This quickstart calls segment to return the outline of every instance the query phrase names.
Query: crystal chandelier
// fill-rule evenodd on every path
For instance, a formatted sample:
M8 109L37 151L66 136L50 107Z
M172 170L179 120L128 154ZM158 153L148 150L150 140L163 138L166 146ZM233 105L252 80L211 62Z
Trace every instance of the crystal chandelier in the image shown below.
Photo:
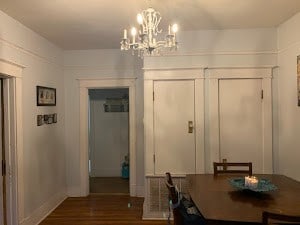
M120 43L121 45L121 50L127 50L131 49L133 51L133 55L136 50L138 52L138 56L142 58L145 55L155 55L160 54L162 49L176 50L178 45L176 38L176 34L178 30L177 24L169 25L167 34L164 40L157 40L157 35L163 32L158 26L162 18L159 12L155 10L151 7L143 11L137 15L137 21L139 25L139 30L134 27L131 28L131 39L127 35L127 31L128 30L124 29L123 37Z

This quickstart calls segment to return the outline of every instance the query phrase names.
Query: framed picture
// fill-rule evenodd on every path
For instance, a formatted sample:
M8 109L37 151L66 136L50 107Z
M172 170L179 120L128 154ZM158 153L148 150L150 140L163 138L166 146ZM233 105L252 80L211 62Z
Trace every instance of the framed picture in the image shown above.
M55 106L56 104L56 89L54 88L39 86L38 85L36 89L37 101L37 106Z
M57 113L56 113L54 114L53 115L53 123L57 123Z
M37 115L37 126L40 126L44 124L44 119L43 115Z

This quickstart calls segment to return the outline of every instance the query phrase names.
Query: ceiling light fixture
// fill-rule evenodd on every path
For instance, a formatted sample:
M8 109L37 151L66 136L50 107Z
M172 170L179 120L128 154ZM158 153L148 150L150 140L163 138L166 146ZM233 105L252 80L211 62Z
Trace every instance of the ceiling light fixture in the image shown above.
M168 33L166 34L165 39L161 41L157 40L157 35L163 32L158 26L162 18L159 12L155 10L151 7L148 8L137 15L137 21L139 25L139 29L138 30L134 27L131 28L131 38L128 37L126 28L124 30L123 37L120 43L121 45L121 50L132 50L134 55L135 50L138 52L138 56L142 58L143 56L148 55L156 55L160 54L162 49L177 50L178 44L176 37L176 34L178 30L178 24L169 25L168 29Z

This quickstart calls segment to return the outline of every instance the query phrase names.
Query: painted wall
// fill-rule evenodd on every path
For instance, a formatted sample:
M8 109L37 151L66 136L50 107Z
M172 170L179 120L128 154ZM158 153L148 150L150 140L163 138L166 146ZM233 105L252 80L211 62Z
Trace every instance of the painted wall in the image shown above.
M247 29L225 30L211 30L195 31L181 32L178 34L179 48L177 52L171 53L166 52L163 57L145 57L144 69L161 68L168 68L219 67L240 67L276 65L277 55L277 35L275 27L274 29Z
M131 54L131 52L122 52L118 49L106 49L104 50L93 50L71 51L65 51L64 58L65 72L64 70L65 96L66 130L65 135L66 145L66 149L68 157L67 162L67 174L68 194L71 196L80 196L80 171L79 164L80 164L79 137L79 79L85 79L126 78L136 78L136 131L137 135L136 140L136 168L137 177L136 186L138 196L143 194L144 173L143 154L143 82L141 69L143 64L142 60L138 59Z
M127 89L89 89L90 109L90 121L89 125L90 129L89 135L90 135L89 145L90 167L90 177L120 177L121 175L122 164L126 155L129 153L129 135L128 137L129 129L129 116L128 112L105 112L104 105L106 102L106 98L123 98L125 94L128 98L129 90Z
M18 194L24 196L24 204L19 207L24 210L19 212L21 224L32 224L36 223L57 204L66 197L66 189L64 137L64 91L63 69L62 65L63 55L61 50L43 38L10 17L0 11L0 59L24 66L22 77L22 81L23 85L22 89L23 119L23 160L23 169L24 175L23 179L24 183L18 183L22 191ZM57 105L53 107L36 107L36 85L47 86L56 88L57 96ZM55 124L39 126L36 125L36 116L39 114L50 114L57 113L59 121Z
M299 149L300 143L299 135L300 133L300 107L297 106L297 56L300 55L300 32L299 28L300 24L300 12L293 17L278 27L278 62L279 68L278 81L277 85L279 90L278 97L278 112L279 130L278 134L279 152L278 157L279 155L279 173L292 177L300 181L300 163L299 165L300 153Z

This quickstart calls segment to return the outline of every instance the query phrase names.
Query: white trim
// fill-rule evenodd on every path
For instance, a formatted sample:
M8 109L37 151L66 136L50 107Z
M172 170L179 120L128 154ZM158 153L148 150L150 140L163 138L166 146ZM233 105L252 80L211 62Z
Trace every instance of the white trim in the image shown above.
M186 51L186 52L181 51L175 52L167 52L162 55L150 56L145 56L145 58L152 57L168 57L187 56L200 56L219 55L268 55L272 54L276 55L279 53L275 50L271 51L208 51L190 52Z
M79 79L80 95L80 174L80 190L81 196L86 196L89 194L88 153L88 93L88 89L101 88L112 88L125 87L129 88L129 109L130 107L129 116L129 143L130 165L130 196L137 196L136 177L136 115L136 98L135 81L137 80L132 78L128 79L129 78L119 79L107 78L105 79Z
M52 61L49 57L45 57L35 52L24 48L11 42L0 37L0 42L1 42L5 45L6 45L23 53L28 55L29 56L34 57L45 62L55 66L62 67L63 65L58 63L53 60ZM26 66L21 66L24 67Z
M204 141L204 134L205 130L204 119L205 106L204 99L204 79L195 79L195 97L195 101L194 106L195 104L195 113L194 111L195 119L195 143L196 147L195 160L195 164L196 168L195 169L196 173L204 173L205 169L205 155L204 148L205 150Z
M208 165L205 169L209 170L205 172L212 172L212 162L220 160L219 120L219 93L218 95L219 87L219 79L232 79L241 78L258 79L258 78L262 79L262 88L264 91L264 99L262 108L263 124L263 132L262 130L263 138L263 173L273 173L272 148L272 95L271 90L272 68L238 68L234 69L230 68L228 69L207 69L206 72L207 77L209 80L209 122L209 135L210 161L207 161Z
M48 201L35 210L31 215L23 220L20 224L21 225L37 225L43 220L59 205L68 197L64 194L66 192L62 192L55 195Z
M24 67L2 59L0 59L0 72L3 74L7 75L9 78L9 76L16 77L22 77L22 70Z
M9 222L13 225L17 225L24 217L24 193L23 160L23 134L22 107L22 71L23 67L2 59L0 59L0 73L8 75L4 78L9 79L5 81L6 87L6 92L5 94L8 98L10 106L9 119L10 122L9 127L9 137L11 152L9 162L10 160L11 166L10 171L12 184L10 188L11 193L10 197L9 202L10 209L8 213Z
M193 69L184 69L162 70L145 70L144 75L144 150L144 162L145 174L149 175L155 175L155 168L153 160L154 150L154 129L153 120L154 122L153 113L153 89L154 81L159 80L194 80L195 84L195 129L197 129L196 136L195 135L196 142L196 146L195 150L196 155L195 162L195 172L199 173L203 173L205 168L204 149L204 68L195 68L197 69L191 68Z
M271 78L272 76L272 71L273 67L259 67L255 68L243 67L231 67L227 68L209 68L206 70L210 72L207 73L207 78L210 79L216 79L231 78L229 79L236 78Z
M186 69L188 68L168 69L144 69L144 80L167 80L171 79L173 80L184 79L182 80L191 79L197 79L204 78L204 75L203 70L206 68L202 68L196 67L198 68L192 68Z

